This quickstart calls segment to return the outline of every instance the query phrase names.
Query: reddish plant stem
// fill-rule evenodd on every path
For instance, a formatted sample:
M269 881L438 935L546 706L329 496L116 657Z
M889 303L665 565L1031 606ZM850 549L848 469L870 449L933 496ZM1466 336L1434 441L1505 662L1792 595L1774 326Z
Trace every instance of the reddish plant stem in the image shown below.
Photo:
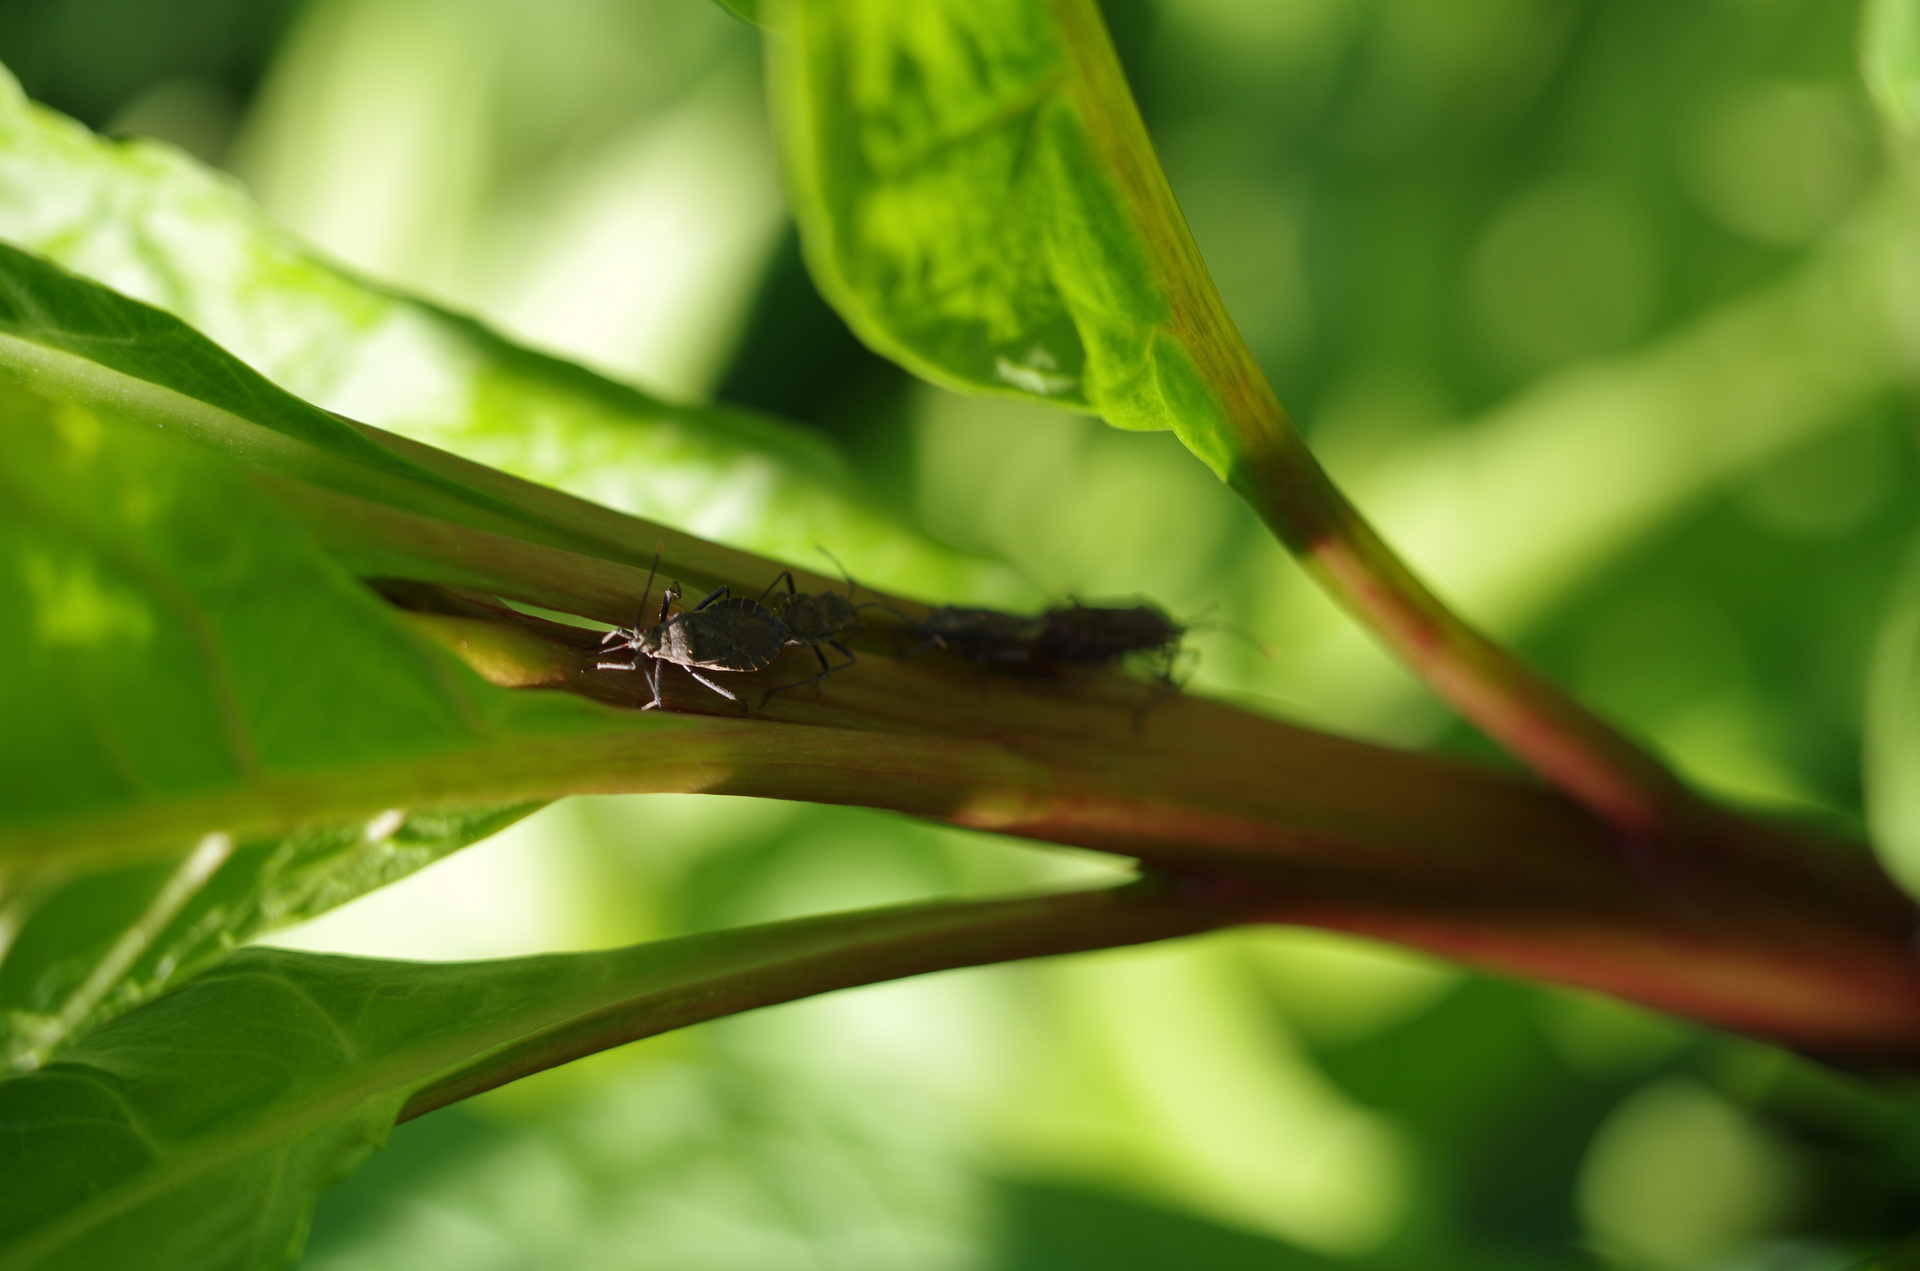
M1241 495L1333 598L1370 630L1444 701L1533 770L1614 826L1633 844L1649 844L1677 834L1700 805L1663 764L1564 691L1456 616L1415 576L1340 492L1309 451L1228 313L1166 180L1094 0L1049 0L1069 62L1075 106L1146 252L1168 305L1166 334L1184 350L1212 397L1217 420L1174 422L1176 433Z
M1344 532L1330 532L1311 540L1299 553L1308 571L1400 657L1443 700L1523 762L1637 844L1652 844L1673 836L1700 808L1699 802L1663 764L1544 676L1450 612L1342 500Z
M1684 796L1631 803L1633 792L1660 789L1658 765L1634 773L1636 751L1557 692L1529 689L1525 668L1475 636L1408 579L1370 601L1389 633L1421 655L1437 683L1489 693L1474 706L1544 766L1562 762L1594 806L1625 790L1612 822L1661 844L1652 856L1622 851L1619 837L1569 804L1514 777L1324 736L1108 675L1063 684L995 678L990 689L977 668L927 657L908 665L876 655L831 680L819 697L785 694L751 720L675 672L665 678L674 713L722 717L698 727L555 742L489 759L488 786L528 798L589 791L694 789L883 807L962 825L1130 855L1180 873L1256 878L1277 889L1270 916L1398 939L1490 970L1579 985L1819 1053L1904 1062L1920 1053L1920 970L1909 948L1913 908L1864 853L1709 809ZM389 551L395 565L576 613L625 619L634 567L515 540L506 551L500 535L307 489L282 481L275 492L342 540L348 554ZM451 611L540 642L531 653L508 640L465 640L473 666L501 684L549 684L632 707L645 700L640 675L595 670L597 634L449 599ZM1374 542L1299 448L1289 479L1320 496L1300 504L1348 526L1332 545ZM761 675L733 678L748 698L812 672L799 651ZM772 570L745 556L723 580L740 586ZM472 786L477 759L447 780L448 791ZM1479 659L1505 666L1498 674L1450 673ZM864 636L870 652L887 648L883 621ZM1356 572L1361 579L1399 567L1387 556ZM1549 743L1587 736L1555 760ZM1629 774L1618 786L1579 773ZM435 637L463 644L443 622ZM1340 558L1324 546L1307 559Z
M881 807L972 828L1124 854L1181 877L1241 880L1261 888L1261 919L1347 930L1420 947L1486 970L1599 990L1723 1028L1852 1062L1920 1064L1920 963L1913 955L1914 908L1861 849L1706 808L1668 838L1650 870L1620 852L1617 838L1572 803L1521 778L1450 760L1339 739L1111 675L1064 682L980 676L974 667L928 657L909 663L873 656L832 679L818 697L787 693L743 720L733 706L669 668L664 683L671 712L714 717L700 731L618 743L595 739L547 759L575 791L655 789L663 760L701 772L704 791ZM448 597L442 607L468 616L422 616L422 626L453 647L482 645L501 682L544 682L629 707L649 697L637 674L592 669L594 635ZM499 669L509 642L461 635L492 621L540 643L525 675ZM729 679L748 699L807 673L799 653L763 672Z

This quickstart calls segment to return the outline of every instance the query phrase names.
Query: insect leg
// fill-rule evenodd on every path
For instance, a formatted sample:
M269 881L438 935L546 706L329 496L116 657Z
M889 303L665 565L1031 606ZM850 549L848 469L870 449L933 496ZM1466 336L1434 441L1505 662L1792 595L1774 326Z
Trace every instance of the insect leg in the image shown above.
M602 649L609 652L625 649L637 650L639 646L639 629L616 628L603 634L599 644Z
M1181 686L1170 677L1156 681L1132 712L1132 730L1136 736L1144 731L1144 727L1148 713L1171 697L1179 697Z
M757 603L764 604L768 595L784 580L787 592L790 597L797 594L791 571L783 571L771 581L759 596Z
M747 710L745 703L741 702L737 695L690 668L683 668L696 681L718 694L741 705L744 714Z
M693 607L695 611L702 610L720 599L730 596L730 589L728 585L722 584Z
M657 660L650 660L646 674L649 686L653 694L652 700L641 709L648 710L659 708L664 709L661 680L662 664Z
M778 686L768 691L763 700L763 708L775 693L818 683L836 672L854 664L853 655L836 641L830 642L834 648L846 656L849 661L839 666L831 665L818 645L810 646L822 668L821 672L806 679Z

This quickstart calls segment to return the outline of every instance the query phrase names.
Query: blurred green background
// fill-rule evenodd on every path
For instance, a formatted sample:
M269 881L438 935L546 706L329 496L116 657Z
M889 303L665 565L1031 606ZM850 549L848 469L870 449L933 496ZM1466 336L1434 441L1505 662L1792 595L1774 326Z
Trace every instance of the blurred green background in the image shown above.
M1901 227L1913 201L1857 83L1857 5L1839 0L1109 0L1108 16L1172 179L1237 320L1334 474L1442 591L1725 798L1858 830L1862 685L1919 503L1908 386L1920 301ZM1392 950L1310 932L1264 931L883 986L704 1027L600 1057L417 1121L322 1205L307 1265L317 1268L1036 1271L1275 1267L1837 1271L1920 1224L1920 1105L1785 1056L1600 1000L1478 978ZM1178 614L1210 613L1278 647L1271 661L1226 636L1198 635L1195 688L1360 736L1487 753L1306 585L1253 519L1168 437L926 388L858 346L807 282L784 209L758 85L757 35L703 0L4 0L0 55L32 95L104 131L158 136L236 174L274 215L359 270L473 311L517 337L676 397L736 400L797 419L844 445L879 499L951 543L1012 561L1047 595L1152 596ZM283 939L302 947L438 959L588 947L830 908L1099 876L1114 863L852 811L703 797L572 801Z

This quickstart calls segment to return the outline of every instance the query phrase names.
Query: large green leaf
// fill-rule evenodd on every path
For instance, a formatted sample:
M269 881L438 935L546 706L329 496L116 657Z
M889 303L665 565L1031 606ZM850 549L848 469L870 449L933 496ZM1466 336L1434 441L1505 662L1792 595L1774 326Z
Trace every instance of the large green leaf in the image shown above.
M0 243L0 374L58 398L172 430L262 467L420 511L568 544L573 540L509 504L403 457L346 422L284 391L171 314L130 299L15 248Z
M1231 468L1230 405L1218 399L1219 371L1246 358L1164 181L1092 0L936 0L907 6L844 0L787 0L767 7L769 54L795 204L815 277L863 339L920 374L963 390L1013 395L1099 413L1120 428L1172 429L1222 474Z
M1862 74L1874 102L1897 131L1909 134L1920 128L1920 7L1911 0L1868 0L1864 7L1861 42Z
M0 236L182 319L298 398L595 501L741 547L791 558L828 543L870 578L939 595L1007 595L1020 587L1005 574L935 544L877 510L858 488L842 458L814 434L783 421L741 410L671 404L556 358L514 345L474 320L375 285L327 261L262 215L236 183L163 144L109 140L26 100L0 72ZM290 421L322 414L281 402L264 417L221 403L258 425L292 431ZM166 368L208 381L203 348L187 354L202 369ZM142 365L152 368L159 351L142 335Z
M541 805L533 800L495 807L410 813L397 809L376 816L318 823L293 832L236 842L217 830L184 850L161 852L136 864L3 870L14 929L0 967L0 1068L32 1068L93 1025L193 975L241 943L363 895L492 833Z
M104 1026L41 1070L0 1084L0 1271L136 1266L154 1271L267 1271L296 1259L314 1196L380 1144L393 1121L585 1053L714 1017L832 989L931 970L1183 934L1215 925L1231 911L1135 888L1011 900L902 906L749 928L612 951L461 964L395 963L255 948L236 953L192 983Z
M459 784L478 808L441 795L456 756L535 733L629 726L580 699L512 700L426 647L325 558L231 466L204 449L374 501L540 542L605 551L547 516L402 454L282 388L178 318L0 244L0 377L10 429L0 456L10 542L0 550L0 640L14 674L0 689L9 725L0 784L0 846L9 856L0 921L0 1053L16 1066L37 1064L87 1027L180 980L238 942L383 884L520 816L547 792L492 795L477 762ZM666 406L565 363L516 348L470 321L374 289L316 260L262 219L233 186L162 146L112 144L24 101L9 82L0 85L0 230L219 327L280 378L420 411L423 377L447 389L413 428L621 500L620 473L685 492L752 485L765 499L725 499L734 532L798 552L816 535L846 547L835 525L888 547L864 563L965 590L987 577L977 566L863 511L831 455L788 428L756 417ZM417 391L388 394L397 375Z
M36 1062L88 1023L150 994L260 929L314 912L416 867L524 813L529 803L472 812L372 807L345 822L288 808L276 828L241 812L234 799L286 801L296 780L363 783L369 770L471 749L546 715L563 722L591 705L512 695L488 685L404 627L387 607L342 573L226 459L179 438L0 383L0 686L0 845L10 845L0 967L0 1051L16 1064ZM167 815L185 804L201 809L182 822Z

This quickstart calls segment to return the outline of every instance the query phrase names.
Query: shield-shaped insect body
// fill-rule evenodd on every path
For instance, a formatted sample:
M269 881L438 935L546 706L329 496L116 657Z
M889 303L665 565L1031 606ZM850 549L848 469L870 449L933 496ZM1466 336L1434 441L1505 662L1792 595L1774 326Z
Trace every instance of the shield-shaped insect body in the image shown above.
M654 696L642 709L662 708L661 667L667 664L681 666L694 679L717 694L739 703L739 696L705 676L702 671L748 672L766 668L791 637L779 616L758 601L732 596L727 585L717 588L692 609L675 614L669 611L680 594L678 583L667 588L655 624L610 631L602 643L611 649L631 649L635 655L633 663L598 663L600 669L637 670L646 662L646 678ZM655 572L651 570L641 603L642 621Z

